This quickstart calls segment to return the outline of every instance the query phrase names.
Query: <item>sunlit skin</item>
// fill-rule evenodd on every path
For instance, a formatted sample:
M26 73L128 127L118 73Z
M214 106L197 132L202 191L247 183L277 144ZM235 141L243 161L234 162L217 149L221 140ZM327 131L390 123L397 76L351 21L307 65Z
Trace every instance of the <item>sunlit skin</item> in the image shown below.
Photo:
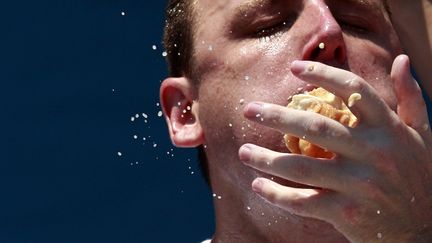
M432 0L419 0L415 1L397 0L387 0L390 9L392 13L392 22L403 44L404 48L410 56L412 60L411 62L417 74L424 89L431 99L432 97L432 70L430 67L430 61L432 58Z
M213 242L340 242L406 241L416 235L432 218L429 208L432 204L430 180L432 170L431 139L425 107L419 88L410 75L408 57L401 55L401 46L386 11L379 0L359 1L333 0L278 0L260 1L198 0L194 6L196 17L194 67L199 80L193 80L189 77L167 78L161 86L161 100L173 143L180 147L193 147L204 144L209 166L212 191L222 198L215 198L216 226ZM324 87L345 100L353 93L359 93L363 97L351 109L361 121L356 128L349 128L316 114L285 108L291 96L309 89L308 85ZM284 133L306 137L312 142L333 151L336 155L334 159L322 160L290 154L282 140ZM192 105L192 112L182 113L188 105ZM319 48L321 42L325 47Z

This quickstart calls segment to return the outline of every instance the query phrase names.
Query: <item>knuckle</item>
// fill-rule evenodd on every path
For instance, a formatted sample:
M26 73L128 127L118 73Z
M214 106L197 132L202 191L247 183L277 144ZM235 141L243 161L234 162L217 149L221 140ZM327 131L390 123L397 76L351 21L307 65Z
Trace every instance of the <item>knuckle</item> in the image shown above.
M360 78L356 76L346 81L346 82L348 89L352 91L350 92L364 93L361 91L364 91L366 87L364 81Z
M307 126L307 131L310 135L314 136L318 136L323 134L327 132L329 129L329 128L328 124L324 118L319 118L321 119L316 119L312 120L309 124L305 125Z
M268 105L267 109L266 107L266 111L263 115L263 119L265 119L270 122L276 124L282 122L284 118L284 113L282 108L274 106L275 105Z
M272 159L267 155L265 151L260 151L260 152L253 155L253 160L257 168L263 169L270 166L272 163Z
M299 178L303 178L308 177L311 175L311 169L303 162L297 162L292 164L293 168L293 169Z
M270 203L275 204L279 204L281 201L281 197L277 191L272 191L274 190L267 192L266 197L266 198Z

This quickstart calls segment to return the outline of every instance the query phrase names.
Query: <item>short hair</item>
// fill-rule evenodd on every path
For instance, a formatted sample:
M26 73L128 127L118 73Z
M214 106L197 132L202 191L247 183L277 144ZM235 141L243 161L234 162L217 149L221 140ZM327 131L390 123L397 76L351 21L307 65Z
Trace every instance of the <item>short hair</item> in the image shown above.
M192 4L192 0L168 0L166 11L166 16L163 40L164 47L167 53L166 59L168 66L170 76L175 77L186 76L192 79L197 77L193 77L193 73L194 33L194 14ZM203 146L202 145L198 147L198 158L201 172L206 182L210 187L210 178L207 159Z
M166 16L163 40L164 47L167 54L166 58L170 76L175 77L185 76L191 77L193 57L193 10L191 0L168 0L166 11Z

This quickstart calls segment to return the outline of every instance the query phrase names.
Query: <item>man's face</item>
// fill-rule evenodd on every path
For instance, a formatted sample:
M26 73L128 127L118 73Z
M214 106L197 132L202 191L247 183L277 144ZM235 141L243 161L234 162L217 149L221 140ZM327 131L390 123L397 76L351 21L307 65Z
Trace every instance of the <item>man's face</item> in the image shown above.
M199 120L204 131L207 152L214 190L219 182L230 184L251 198L250 183L259 173L243 165L238 158L238 148L245 143L253 143L279 152L288 152L283 141L283 133L247 121L243 116L243 106L252 101L262 101L286 106L291 96L304 90L307 84L292 75L290 65L293 60L313 60L348 70L360 76L370 83L394 110L396 102L389 73L393 59L400 51L400 45L381 0L240 0L236 1L224 0L199 0L194 6L196 13L195 44L195 66L199 79ZM324 43L324 49L319 48L320 43Z

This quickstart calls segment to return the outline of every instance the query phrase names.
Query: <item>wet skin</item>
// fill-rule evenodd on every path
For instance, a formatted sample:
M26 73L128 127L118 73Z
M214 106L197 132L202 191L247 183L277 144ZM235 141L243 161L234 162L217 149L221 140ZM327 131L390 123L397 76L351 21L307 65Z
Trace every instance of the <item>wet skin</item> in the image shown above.
M428 202L426 185L431 171L431 154L426 149L431 139L424 107L418 88L410 76L407 56L398 57L392 70L392 62L401 52L400 44L381 1L283 0L256 1L200 0L195 3L196 25L194 62L199 85L187 78L165 80L161 90L177 82L183 93L177 95L183 104L194 103L189 124L177 118L168 100L162 101L173 141L179 146L191 147L205 143L211 177L212 190L223 198L215 201L216 219L216 231L213 239L230 242L308 242L318 239L327 242L390 240L413 236L403 231L410 225L430 219L411 207L409 202L414 194ZM363 97L353 108L361 123L354 129L349 129L333 121L311 113L295 111L285 108L291 96L308 88L307 84L326 88L346 100L355 91ZM338 154L334 159L324 161L289 154L282 139L284 133L307 137L316 143ZM404 181L400 178L413 178L419 172L426 174L424 178ZM400 217L407 219L404 223L394 224ZM326 44L323 49L319 48L320 43Z

